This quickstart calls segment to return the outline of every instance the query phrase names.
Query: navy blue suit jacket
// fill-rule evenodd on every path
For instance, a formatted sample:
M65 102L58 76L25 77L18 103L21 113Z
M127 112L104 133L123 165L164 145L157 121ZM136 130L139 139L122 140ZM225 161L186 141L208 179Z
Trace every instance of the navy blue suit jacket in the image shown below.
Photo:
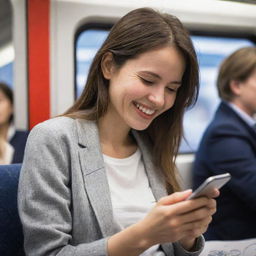
M27 131L22 131L16 130L14 135L9 142L13 147L14 149L14 153L12 161L12 163L22 163L23 159L24 152L27 139L29 132Z
M200 185L208 176L229 172L233 178L221 189L221 194L217 201L217 213L213 216L213 220L208 229L205 235L206 240L234 240L250 238L256 238L256 131L245 123L228 104L222 102L218 108L214 117L204 134L197 153L193 169L193 183L194 188Z

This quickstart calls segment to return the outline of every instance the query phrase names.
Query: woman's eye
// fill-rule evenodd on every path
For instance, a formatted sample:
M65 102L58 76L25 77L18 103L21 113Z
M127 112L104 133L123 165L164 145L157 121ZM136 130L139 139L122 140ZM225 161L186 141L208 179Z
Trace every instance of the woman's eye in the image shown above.
M170 92L176 92L177 90L173 88L169 87L166 87L166 89Z
M140 76L141 81L145 84L150 85L152 85L154 82L143 78L141 77Z

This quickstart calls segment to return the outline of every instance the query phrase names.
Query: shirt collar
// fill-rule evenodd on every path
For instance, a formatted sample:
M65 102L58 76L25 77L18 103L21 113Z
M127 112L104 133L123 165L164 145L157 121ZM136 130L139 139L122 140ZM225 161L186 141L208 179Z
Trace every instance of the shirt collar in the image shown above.
M250 116L234 104L230 102L225 102L243 119L249 126L255 127L256 123L256 120L252 117Z

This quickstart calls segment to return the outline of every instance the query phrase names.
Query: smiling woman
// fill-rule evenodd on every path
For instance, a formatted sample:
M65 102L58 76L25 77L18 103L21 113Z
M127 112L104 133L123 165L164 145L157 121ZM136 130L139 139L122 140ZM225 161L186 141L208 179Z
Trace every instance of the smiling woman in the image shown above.
M79 99L63 115L38 125L31 131L21 172L19 188L19 211L24 231L26 255L85 255L98 256L102 255L117 256L159 255L178 256L200 255L204 242L202 235L205 231L216 208L215 199L205 197L184 201L191 193L191 190L181 192L176 177L175 159L182 134L182 120L185 109L195 102L198 91L198 65L196 55L190 37L180 21L172 15L161 13L149 8L140 8L132 11L124 16L114 25L105 41L97 53L90 68L87 83Z

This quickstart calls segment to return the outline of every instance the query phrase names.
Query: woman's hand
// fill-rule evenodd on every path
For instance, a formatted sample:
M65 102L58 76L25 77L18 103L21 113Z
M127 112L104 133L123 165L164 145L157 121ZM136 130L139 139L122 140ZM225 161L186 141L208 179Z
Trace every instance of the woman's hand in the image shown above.
M195 243L195 239L204 233L205 233L208 227L208 226L212 220L212 216L216 211L216 201L210 198L209 203L206 207L214 212L213 213L207 217L207 214L203 219L202 217L201 222L199 218L199 223L195 222L195 224L194 222L195 228L188 232L191 233L189 234L182 239L180 241L181 245L187 250L191 250L191 248L193 248ZM215 189L210 196L212 198L218 197L219 195L219 190L217 189ZM194 200L196 199L191 199Z
M109 238L108 243L108 254L111 256L117 256L121 255L126 256L138 256L152 245L179 241L186 251L193 250L195 239L205 231L211 220L211 216L216 212L216 204L215 200L204 197L190 200L184 200L193 192L190 190L181 192L177 192L165 197L161 198L154 207L143 220L125 229ZM213 193L213 197L219 195L217 190Z
M146 217L140 222L138 224L145 235L145 238L149 247L155 244L180 241L181 245L187 250L190 250L193 246L196 238L206 231L207 228L212 219L212 215L216 212L216 202L214 199L205 197L184 201L191 194L191 190L181 192L178 192L160 199L156 205ZM212 197L218 196L219 192L214 190Z

